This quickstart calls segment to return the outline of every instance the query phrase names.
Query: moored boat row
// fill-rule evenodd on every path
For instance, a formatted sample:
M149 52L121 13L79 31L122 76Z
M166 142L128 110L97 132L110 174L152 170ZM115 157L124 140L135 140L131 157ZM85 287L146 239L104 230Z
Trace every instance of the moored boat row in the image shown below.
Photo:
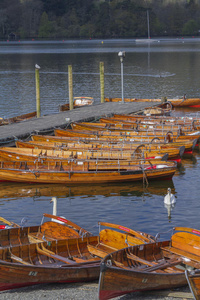
M99 278L99 299L104 300L135 291L151 289L163 289L177 287L187 284L184 270L193 269L197 274L200 267L199 248L199 240L200 232L194 229L184 228L175 228L175 232L170 240L160 242L150 235L127 228L123 226L107 223L100 223L99 225L108 227L95 236L75 225L70 224L68 220L58 217L59 222L68 223L73 230L68 237L68 229L62 224L48 224L33 228L13 228L0 233L0 291L13 288L41 283L64 282L78 282L95 280ZM169 160L180 161L185 152L192 152L200 137L198 125L199 120L189 120L182 123L177 118L171 126L167 120L165 125L158 117L154 119L144 118L139 121L120 121L119 116L115 122L114 117L103 119L93 125L72 123L70 129L55 130L55 136L32 136L32 141L25 142L21 141L16 141L16 147L0 147L0 181L42 184L56 183L68 186L72 185L101 184L140 181L147 184L150 179L159 180L172 178L177 169L177 163Z
M179 227L173 228L172 236L169 240L159 241L154 236L119 225L105 222L99 222L99 226L106 227L96 236L72 222L60 217L44 214L44 216L63 222L60 224L50 221L37 226L25 227L11 227L0 231L0 291L43 283L65 283L91 281L99 278L99 300L105 300L136 291L169 289L186 285L188 277L198 285L198 280L200 265L199 247L200 231L195 229ZM200 299L196 293L196 299Z
M173 160L180 162L183 154L192 152L200 137L200 133L191 120L181 124L177 123L172 125L161 123L158 118L151 118L151 126L149 118L140 120L142 128L137 127L139 123L132 120L125 121L118 116L104 119L105 123L100 122L92 123L71 123L71 129L55 129L55 136L42 136L36 135L32 136L32 141L27 142L19 141L16 142L16 148L8 147L0 147L0 181L6 181L44 183L62 183L73 184L90 182L91 183L97 183L129 181L148 181L149 179L166 178L172 178L176 170L176 165L165 160ZM127 123L129 123L129 128L125 128ZM195 120L197 125L200 120ZM130 116L123 116L128 119Z
M161 104L165 101L169 102L175 107L200 107L200 98L186 98L185 94L182 98L177 98L167 99L169 98L161 99L147 99L129 98L125 98L124 101L127 102L146 102L148 103L153 102L157 102ZM108 102L117 102L121 101L121 98L105 98L105 101Z

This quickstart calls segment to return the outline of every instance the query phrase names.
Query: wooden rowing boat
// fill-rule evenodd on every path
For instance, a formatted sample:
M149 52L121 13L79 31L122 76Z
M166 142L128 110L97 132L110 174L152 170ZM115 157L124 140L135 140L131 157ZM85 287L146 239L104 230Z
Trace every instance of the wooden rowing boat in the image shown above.
M45 222L38 226L31 226L27 227L22 225L22 226L12 222L8 221L1 217L0 216L0 221L6 224L1 226L0 235L0 247L8 247L15 246L19 245L36 243L44 241L50 241L64 239L74 238L78 238L84 236L91 236L92 234L88 231L82 228L78 225L65 218L45 213L42 218L46 217L52 220Z
M123 160L80 160L70 159L64 163L60 162L35 162L0 162L0 181L24 182L35 183L62 183L69 184L102 183L108 183L132 181L139 181L155 179L171 179L175 173L176 169L176 162L167 162L159 161L153 162L145 160L142 160L138 162Z
M192 271L186 270L185 272L186 278L192 294L195 300L200 300L200 269L195 269L197 270L190 270Z
M144 129L153 130L151 129L162 130L167 130L176 131L182 129L183 132L188 131L197 130L197 128L194 124L194 122L190 122L183 124L177 124L174 122L163 122L159 120L155 119L138 119L140 120L134 119L126 119L111 117L113 118L102 118L98 121L101 123L92 123L92 125L100 124L100 125L105 127L109 130L110 127L118 128L142 130ZM200 126L198 126L199 130ZM86 124L88 123L83 123Z
M18 116L14 117L5 119L1 118L3 119L0 119L0 126L3 125L7 125L9 124L23 121L36 117L36 112L32 112L30 113L25 114Z
M176 232L172 236L170 240L161 242L130 247L117 251L106 256L103 260L101 266L101 270L99 284L99 300L105 300L110 299L125 294L137 291L164 289L179 287L187 284L185 276L184 270L188 268L200 269L200 231L198 230L187 228L175 228Z
M0 248L0 291L5 290L43 283L51 283L55 282L60 283L79 282L95 280L99 277L99 271L101 258L115 250L123 248L129 243L134 244L140 244L152 242L155 240L152 236L138 232L123 226L107 223L101 223L99 224L111 228L108 228L101 230L98 236L93 236L71 239L63 239L61 240L35 243L17 246L11 246Z
M200 107L200 98L187 98L184 96L181 98L174 98L170 99L166 98L165 100L168 102L169 102L175 107ZM145 99L129 98L125 98L124 101L127 102L148 102L146 103L152 102L156 102L161 103L164 101L161 99ZM120 102L121 100L121 98L105 98L105 101L108 102Z
M167 158L170 160L176 159L180 159L185 151L185 147L183 146L179 148L175 147L167 147L162 149L158 147L155 151L148 147L143 144L135 147L132 151L119 149L113 150L115 149L83 149L80 144L79 147L68 148L65 150L64 148L60 149L45 149L45 147L40 149L4 147L0 148L0 156L1 160L10 161L53 161L62 161L70 159L68 158L85 159L122 159L135 160L144 158L147 159L158 159L162 160L163 156L167 154Z
M145 149L145 145L141 145L137 147L131 152L127 151L109 150L105 151L99 150L90 150L78 149L74 148L74 150L67 151L58 149L56 150L40 149L20 148L4 147L0 148L0 157L2 161L25 162L23 161L35 163L40 162L41 164L54 163L62 163L62 165L69 165L69 160L75 159L83 161L85 159L90 161L90 167L93 160L96 165L98 160L104 160L104 165L110 165L109 161L116 160L118 165L122 160L126 160L130 161L128 162L121 163L121 167L123 165L132 165L132 163L137 164L141 163L144 159L151 160L151 163L156 163L162 161L167 161L167 159L174 160L179 160L183 154L185 149L184 146L177 148L170 148L162 150L152 151ZM113 163L116 164L116 162Z
M142 143L149 146L153 150L160 148L158 147L164 148L169 146L172 147L178 147L185 146L185 152L191 153L197 144L197 139L187 141L182 139L183 140L167 143L163 141L158 138L150 140L149 138L146 139L142 138L140 143L140 139L137 141L130 141L110 140L89 138L69 137L54 136L32 135L32 141L26 142L16 141L16 146L24 148L25 147L40 149L43 147L47 149L56 149L57 147L62 149L62 147L66 148L71 147L79 147L81 143L81 148L95 148L102 149L106 148L113 149L134 150L135 146L139 147Z
M188 98L184 97L181 99L171 99L167 100L170 101L173 106L176 107L200 107L200 98Z
M192 132L191 134L183 135L179 135L179 136L170 131L166 132L166 134L165 135L153 133L153 132L146 135L135 134L133 135L129 134L129 132L123 132L101 131L88 131L68 129L55 129L54 133L55 133L56 136L63 137L69 137L88 138L97 139L99 140L103 139L107 141L116 141L127 142L125 141L133 142L137 141L143 142L148 141L146 142L151 142L156 139L155 138L161 141L169 142L178 141L186 141L190 140L199 139L200 135L198 131L196 132Z
M124 102L157 102L159 104L161 103L161 99L145 99L129 98L124 98ZM121 102L122 100L122 98L118 98L114 97L116 98L108 97L110 98L106 97L105 98L105 102Z
M144 127L141 129L136 126L134 127L136 128L121 128L117 127L117 128L111 124L108 127L107 123L83 123L85 122L79 123L73 122L69 125L71 125L72 129L76 130L85 131L106 131L109 136L110 132L111 132L115 135L123 135L136 136L140 135L143 136L156 135L154 136L166 135L169 131L169 129L165 128L158 129L155 127ZM180 128L172 132L174 136L185 135L195 134L200 135L200 131L194 130L188 130L184 128Z
M186 133L189 131L193 131L195 129L190 126L172 125L174 124L168 125L164 124L160 125L151 123L151 124L146 123L145 121L143 125L141 121L139 124L137 122L123 121L110 118L111 119L101 118L99 123L96 123L82 122L81 125L91 126L96 128L99 130L106 130L111 131L109 130L116 131L114 130L123 131L135 131L139 132L146 131L156 131L164 133L167 131L171 130L173 132L178 131L178 130L183 132ZM72 129L73 127L73 122L72 124Z
M88 105L92 105L94 101L92 97L74 97L73 105L75 109L76 108L77 108ZM65 111L69 110L69 103L65 103L65 104L59 106L59 110L61 111Z
M154 106L146 107L146 108L141 110L137 112L139 115L152 116L170 116L172 109L172 104L169 102L164 102L164 103Z
M191 129L199 130L200 126L200 119L198 118L189 116L179 117L172 116L168 117L164 117L164 115L161 119L160 117L145 116L135 115L137 114L124 115L114 114L112 118L110 119L112 119L124 122L124 121L129 122L135 122L141 124L151 124L151 125L155 124L160 125L158 124L170 125L174 125L191 126Z

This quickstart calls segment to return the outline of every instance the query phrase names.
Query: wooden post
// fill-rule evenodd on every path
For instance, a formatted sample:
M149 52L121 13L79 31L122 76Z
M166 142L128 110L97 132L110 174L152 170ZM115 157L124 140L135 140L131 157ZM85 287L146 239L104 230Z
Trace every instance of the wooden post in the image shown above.
M39 72L40 66L36 64L35 67L35 74L36 90L36 107L37 117L38 119L41 115L40 100L40 85Z
M69 107L71 111L73 108L73 86L72 71L72 65L68 65L68 78L69 94Z
M101 103L104 103L105 99L104 90L104 62L100 62L100 82L101 98Z

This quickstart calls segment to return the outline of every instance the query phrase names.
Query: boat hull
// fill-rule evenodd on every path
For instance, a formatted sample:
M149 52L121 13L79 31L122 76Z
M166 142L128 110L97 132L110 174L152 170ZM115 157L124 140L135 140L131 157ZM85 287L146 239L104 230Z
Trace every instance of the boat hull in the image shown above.
M174 288L186 285L187 284L186 279L184 273L176 274L166 274L141 272L127 271L125 273L123 269L115 268L109 269L105 264L101 264L100 278L99 299L101 300L105 300L109 299L126 294L134 292L152 290ZM114 279L114 285L113 282L113 277Z
M0 260L0 291L6 290L28 286L39 284L56 283L66 283L79 282L92 281L98 279L99 275L99 271L100 267L98 262L90 265L85 263L85 266L61 266L60 268L41 266L33 267L35 266L18 265L14 265L11 263L7 263Z
M58 183L73 184L96 183L105 183L137 181L141 181L145 178L142 170L137 172L133 171L123 171L119 172L115 171L114 172L110 171L77 172L71 171L54 171L34 170L4 169L0 169L0 181L22 182L37 183ZM163 171L159 169L146 170L145 173L148 180L155 179L171 179L176 171L175 167L171 168L167 168Z
M194 299L199 300L200 300L200 270L196 270L195 272L193 271L190 272L186 271L186 276L191 292L193 295Z

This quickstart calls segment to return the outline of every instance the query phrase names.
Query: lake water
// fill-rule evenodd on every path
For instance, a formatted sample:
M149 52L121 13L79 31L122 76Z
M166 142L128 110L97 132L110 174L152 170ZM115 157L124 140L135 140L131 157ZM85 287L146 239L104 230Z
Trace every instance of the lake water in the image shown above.
M41 106L42 115L46 114L57 113L59 105L68 101L68 64L73 66L73 96L89 96L94 98L96 103L100 102L99 62L104 62L105 70L105 97L121 97L121 86L120 65L118 53L121 49L127 52L124 62L124 97L148 98L173 97L186 95L190 97L200 97L200 39L162 39L156 42L146 43L138 43L134 40L100 40L39 42L35 41L25 42L0 42L0 105L1 117L10 117L35 110L35 64L40 65ZM167 231L175 226L185 226L200 229L199 213L200 209L199 189L200 183L200 154L197 150L193 156L184 158L172 181L150 182L148 189L143 188L142 183L135 183L99 186L84 186L70 187L57 185L53 186L24 185L11 183L0 183L0 215L19 224L22 217L28 217L28 225L39 223L44 212L51 213L53 208L50 202L52 196L58 196L57 214L68 218L94 233L98 232L97 221L116 223L153 234ZM178 201L170 213L162 202L169 186ZM192 112L188 109L184 110L179 109L172 113L182 115Z

